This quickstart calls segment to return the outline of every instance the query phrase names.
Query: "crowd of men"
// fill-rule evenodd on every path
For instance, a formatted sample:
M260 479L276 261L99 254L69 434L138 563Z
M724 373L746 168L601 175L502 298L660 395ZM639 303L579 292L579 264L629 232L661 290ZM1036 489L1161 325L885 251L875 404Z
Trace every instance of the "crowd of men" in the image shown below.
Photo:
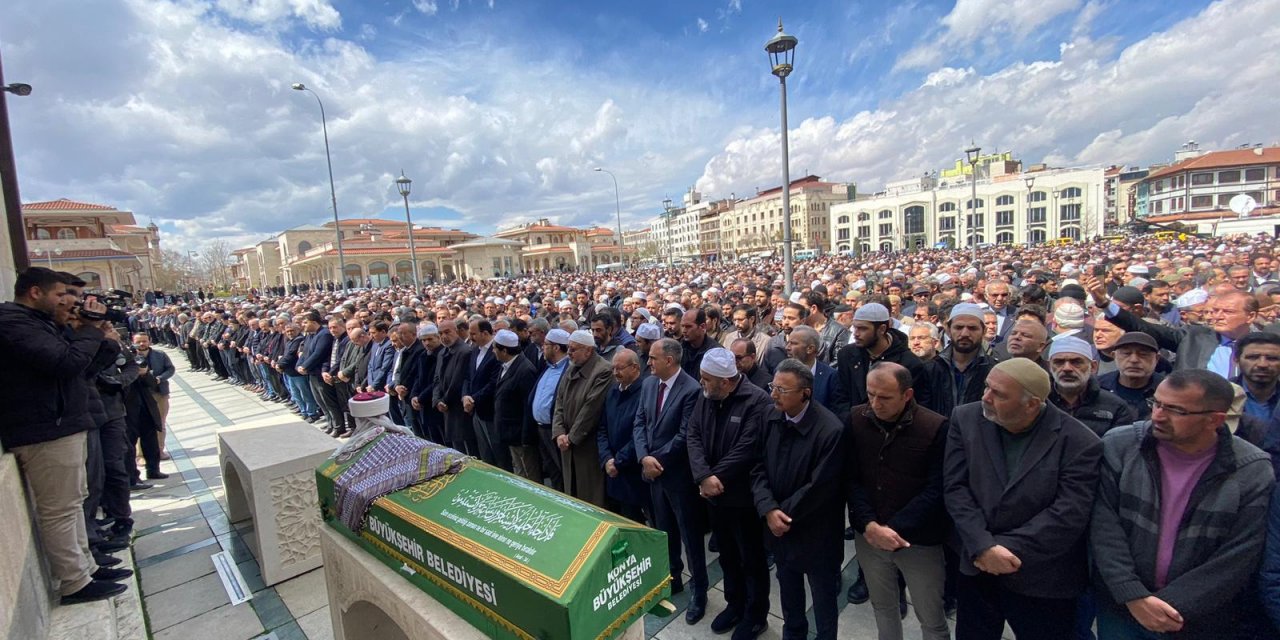
M0 304L0 357L8 364L0 374L0 446L16 458L34 507L41 546L64 605L106 599L124 592L127 587L119 582L133 575L114 555L130 547L133 529L130 493L152 488L148 481L169 477L160 470L165 419L168 411L168 381L176 372L168 355L152 348L152 335L145 331L131 335L125 323L116 324L103 303L92 295L84 296L86 283L72 274L33 266L17 276L13 301ZM137 464L136 449L144 451L145 479Z
M673 592L690 591L685 620L694 625L707 613L707 549L719 551L726 605L712 620L712 631L753 639L767 627L774 566L786 639L807 637L809 602L817 638L836 638L839 597L872 606L881 639L900 638L908 593L925 638L950 638L948 612L954 609L956 638L1000 638L1006 625L1023 638L1155 638L1274 638L1280 621L1280 510L1271 493L1280 452L1280 323L1280 255L1271 236L1175 240L1140 235L1121 242L983 249L973 264L966 252L938 250L817 259L798 263L795 290L788 296L777 261L728 262L605 273L542 272L511 279L351 291L322 290L152 306L133 312L131 326L185 352L190 367L280 402L337 439L354 428L345 402L357 392L390 393L393 419L421 436L667 532ZM853 539L860 575L843 586L844 541Z

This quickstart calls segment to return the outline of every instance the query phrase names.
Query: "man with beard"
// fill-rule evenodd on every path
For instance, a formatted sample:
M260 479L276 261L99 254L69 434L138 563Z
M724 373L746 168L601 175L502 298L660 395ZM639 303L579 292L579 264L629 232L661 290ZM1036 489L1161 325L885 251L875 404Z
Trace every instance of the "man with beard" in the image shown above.
M1193 288L1180 295L1175 302L1175 306L1178 312L1180 321L1179 327L1192 324L1200 325L1204 323L1206 311L1205 307L1209 297L1205 289Z
M958 579L957 638L999 638L1008 623L1016 637L1040 640L1067 640L1075 637L1077 598L1084 592L1088 575L1085 535L1096 489L1101 444L1098 437L1084 425L1046 402L1051 389L1049 374L1027 359L1015 358L993 366L986 377L982 402L960 406L952 413L944 464L944 499L958 536L961 574Z
M1150 419L1151 411L1150 402L1158 385L1164 378L1163 374L1156 373L1159 356L1155 340L1146 334L1139 332L1127 332L1112 346L1112 354L1117 370L1098 376L1099 387L1114 394L1136 411L1138 421Z
M1168 282L1159 279L1150 281L1141 288L1148 311L1147 317L1152 320L1163 322L1171 326L1178 326L1181 322L1177 309L1171 303L1171 289Z
M941 334L936 326L927 322L918 321L908 330L908 346L912 353L926 365L937 356L940 345Z
M561 455L565 493L605 509L604 470L600 467L596 432L599 427L603 405L612 376L609 365L597 355L595 341L590 332L581 330L570 335L568 354L570 365L562 377L557 388L554 414L552 420L552 434Z
M1277 408L1280 404L1280 388L1276 385L1280 375L1280 335L1268 332L1254 332L1247 335L1236 344L1236 357L1240 375L1239 384L1243 387L1245 394L1244 415L1253 416L1265 421L1280 418Z
M1064 412L1080 421L1100 437L1114 427L1131 424L1137 420L1137 413L1130 405L1114 394L1100 388L1096 378L1097 365L1096 356L1092 345L1073 336L1068 336L1055 341L1050 349L1049 362L1053 380L1053 390L1049 400Z
M987 374L995 363L980 350L984 329L982 308L970 303L959 303L952 308L946 328L950 343L931 363L925 384L931 385L932 406L924 405L942 415L949 415L954 408L964 404L975 402L981 399ZM918 389L925 385L917 384Z
M690 310L684 313L681 320L681 336L682 357L681 368L692 378L696 378L703 353L718 345L708 334L707 328L708 318L703 308L699 307Z
M828 303L826 296L818 292L810 292L802 295L802 303L807 305L809 312L806 318L806 324L818 332L821 342L821 348L818 354L818 359L833 366L837 365L839 351L850 342L850 331L843 326L829 318L826 313Z
M1009 357L1021 357L1031 360L1049 372L1049 366L1042 356L1048 340L1048 329L1042 324L1032 319L1020 319L1015 322L1007 337L1005 344Z
M994 281L987 284L984 291L984 298L996 316L997 322L995 341L1003 339L1011 329L1016 312L1016 307L1010 304L1011 298L1011 291L1008 283L1000 281Z
M762 389L767 391L771 378L768 373L758 362L755 345L752 341L740 338L732 343L729 348L734 356L738 370L748 381Z
M437 327L442 348L438 355L432 394L432 405L444 418L444 432L448 446L472 456L479 452L470 415L464 409L462 399L464 387L474 353L474 349L459 336L460 331L466 331L466 322L446 319Z
M788 357L799 361L810 369L814 376L812 401L822 406L830 408L833 384L835 383L835 370L829 365L818 358L822 347L820 333L805 324L794 328L787 339Z
M671 338L677 340L682 339L681 323L684 313L678 305L667 308L661 315L664 337Z
M896 362L911 371L917 391L917 402L927 408L932 406L932 389L927 380L927 373L924 364L908 349L907 338L901 331L892 328L890 314L886 307L878 303L869 303L862 306L855 312L853 330L853 342L842 348L837 358L838 364L835 383L828 407L838 416L846 417L851 407L866 403L866 375L871 365L881 361Z
M434 409L431 404L435 381L436 363L441 350L438 326L430 321L418 325L417 333L418 341L423 345L423 353L417 360L419 364L416 379L416 385L411 391L410 407L416 412L414 424L418 436L436 443L447 443L444 426L444 416Z
M766 392L747 381L739 372L731 353L722 347L705 353L700 369L701 396L695 402L689 420L687 442L690 468L701 497L707 501L712 530L719 543L719 562L724 572L725 609L713 619L711 631L721 634L731 629L735 640L749 640L759 635L767 625L769 605L769 575L761 532L763 523L753 504L750 473L758 457L758 445L764 422L772 403Z
M758 328L758 313L754 307L746 304L739 304L733 308L731 317L735 328L723 335L720 343L728 349L735 340L741 338L753 342L756 353L764 353L769 345L770 337Z

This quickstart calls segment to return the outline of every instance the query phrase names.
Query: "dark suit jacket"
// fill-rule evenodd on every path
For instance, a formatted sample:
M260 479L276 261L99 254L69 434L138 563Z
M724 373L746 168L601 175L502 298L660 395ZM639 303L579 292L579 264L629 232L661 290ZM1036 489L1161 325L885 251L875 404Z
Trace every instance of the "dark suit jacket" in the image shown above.
M1127 310L1122 309L1108 320L1125 331L1139 331L1147 334L1154 338L1160 347L1176 353L1174 369L1204 369L1220 343L1219 334L1209 327L1202 325L1185 325L1176 328L1145 321Z
M155 377L158 383L158 392L162 395L169 395L169 379L177 372L171 360L167 354L161 351L154 349L150 349L147 358L147 365L151 375Z
M304 338L301 357L298 365L304 368L307 375L319 376L328 363L334 341L327 328L322 327L318 332Z
M682 370L666 392L661 412L655 415L658 389L662 381L654 374L644 380L639 403L637 407L633 434L637 462L648 456L654 456L665 470L658 480L673 487L678 483L684 483L692 489L692 477L686 449L687 425L695 403L701 392L701 387L695 380Z
M462 402L463 391L470 369L469 359L474 355L472 346L459 339L451 348L443 348L437 355L436 377L432 397L432 406L442 402L449 406L445 418L446 435L451 441L470 440L474 437L470 416L463 411Z
M999 426L984 418L980 402L957 406L951 417L944 467L944 499L959 537L960 570L967 575L979 574L973 559L994 545L1003 545L1022 561L1019 571L998 578L1004 588L1023 595L1046 598L1071 598L1082 594L1087 582L1086 535L1099 475L1102 441L1086 426L1050 404L1046 404L1019 465L1011 475L1006 469Z
M517 355L510 365L505 375L500 374L502 364L498 361L498 370L494 373L494 377L500 376L493 385L493 392L491 404L495 426L502 444L509 446L519 446L525 444L526 422L531 414L530 401L537 378L533 365L522 355Z
M818 359L815 367L813 389L813 401L831 410L831 402L833 398L833 391L837 382L836 372L830 365ZM848 416L841 416L842 420Z
M402 353L396 375L397 384L402 385L411 391L418 385L417 377L420 373L420 360L425 354L425 349L420 341L415 340L412 345ZM409 400L410 396L406 394L405 401Z
M470 395L475 403L474 413L477 418L486 421L494 420L494 395L497 377L501 370L502 363L498 361L493 352L492 342L477 365L474 350L468 360L469 370L468 379L464 385L463 396Z

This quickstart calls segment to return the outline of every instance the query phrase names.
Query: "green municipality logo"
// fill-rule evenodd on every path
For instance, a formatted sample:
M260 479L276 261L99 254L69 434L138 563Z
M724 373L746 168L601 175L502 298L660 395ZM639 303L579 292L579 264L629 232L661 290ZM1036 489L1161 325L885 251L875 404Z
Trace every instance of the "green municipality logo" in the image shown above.
M642 577L653 565L652 558L646 556L639 559L634 555L630 555L627 559L609 572L607 576L607 585L592 599L593 611L597 611L604 607L609 610L613 609L629 595L643 585Z
M452 582L462 590L475 595L479 599L493 606L497 606L496 590L494 584L477 578L460 566L426 549L415 540L397 531L387 523L370 514L366 521L368 531L394 547L404 555L414 558L420 564L428 567Z

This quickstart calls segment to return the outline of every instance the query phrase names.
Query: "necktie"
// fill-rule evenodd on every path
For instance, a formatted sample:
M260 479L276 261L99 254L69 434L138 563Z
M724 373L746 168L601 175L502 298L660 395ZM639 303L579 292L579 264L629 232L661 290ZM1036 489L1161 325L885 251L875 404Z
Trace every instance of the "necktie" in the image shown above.
M667 383L663 382L660 385L657 396L657 401L655 413L655 417L660 414L662 409L665 397L665 392L667 387Z

